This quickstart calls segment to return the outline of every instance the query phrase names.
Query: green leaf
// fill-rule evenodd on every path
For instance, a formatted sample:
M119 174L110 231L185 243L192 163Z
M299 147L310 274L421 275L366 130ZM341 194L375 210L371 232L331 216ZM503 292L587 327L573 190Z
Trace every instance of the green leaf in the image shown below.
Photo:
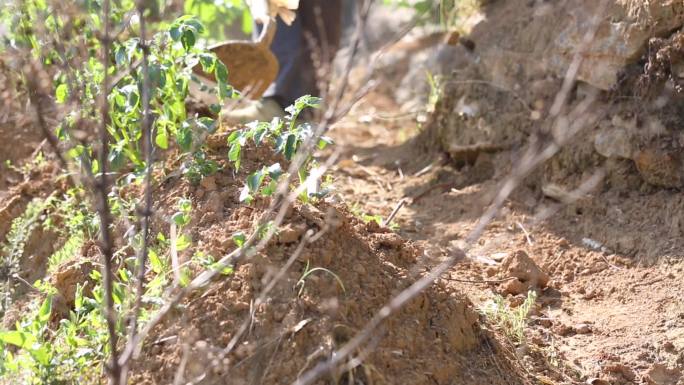
M177 132L176 136L176 140L178 144L182 151L187 152L191 150L192 144L192 135L191 131L188 126L183 125Z
M168 134L166 129L164 128L160 128L157 132L157 134L155 138L155 143L161 148L165 150L168 149Z
M288 134L285 145L283 153L287 160L291 160L296 150L296 136L293 134Z
M328 145L334 144L333 139L325 136L321 136L319 141L318 144L318 148L321 150L325 149Z
M195 44L196 40L195 32L191 29L187 29L182 32L181 39L180 39L183 46L186 51L190 50Z
M220 99L232 98L234 93L234 90L232 86L225 82L218 82L218 92Z
M123 167L125 163L125 155L122 149L118 148L114 148L111 152L109 157L110 165L113 170L117 170Z
M244 244L246 240L246 235L242 232L236 232L232 235L232 239L234 242L238 247L242 247Z
M181 212L177 212L172 215L172 219L176 225L180 226L184 226L185 225L189 222L189 218L185 213Z
M247 179L247 185L249 189L252 193L257 191L263 182L264 176L263 170L259 170L249 175Z
M182 251L186 249L191 246L192 242L192 241L191 237L186 234L182 234L181 236L176 239L176 250L178 251Z
M192 201L189 199L185 198L181 198L178 202L178 209L187 214L188 213L192 210Z
M149 79L152 84L152 87L160 88L164 88L166 82L166 78L165 74L162 70L161 66L158 64L151 64L148 68L148 73Z
M56 89L56 90L55 94L57 103L61 104L65 102L68 95L68 90L66 84L60 84Z
M240 163L240 159L241 147L240 143L236 141L231 146L228 154L229 160L235 164L235 169L239 171Z
M227 139L227 143L231 144L235 142L242 134L241 131L236 130L236 131L231 132L231 133Z
M46 346L42 346L36 347L34 345L34 348L30 350L31 356L42 365L45 366L49 365L50 357L49 351L48 350Z
M128 57L126 49L123 45L117 48L115 54L115 61L118 66L122 66L128 63Z
M43 324L44 324L49 320L52 307L52 296L48 296L43 302L39 310L38 315L38 321Z
M273 180L270 182L265 186L261 189L261 195L267 197L272 195L276 192L277 186L277 181Z
M209 107L209 109L212 113L217 115L219 114L221 110L221 106L220 104L212 103Z
M214 72L216 66L217 60L215 55L210 53L201 53L199 57L200 63L202 67L202 70L206 73L210 73Z
M239 197L239 201L242 202L250 203L253 199L253 197L251 196L249 187L246 184L242 189Z
M27 349L31 349L37 341L36 337L28 333L17 331L2 331L0 334L0 342L13 345L22 348Z
M162 262L155 250L150 249L149 252L149 258L152 269L155 273L159 274L163 271L164 267Z
M216 60L214 72L215 77L218 83L219 82L228 83L228 72L227 68L223 62Z
M201 22L197 19L195 17L191 16L191 17L185 20L185 24L191 29L198 34L200 34L204 32L204 27Z
M185 268L181 268L180 274L180 278L179 282L182 287L186 287L190 282L191 281L190 276L190 272L188 268L184 267Z
M174 41L179 41L182 33L179 25L174 25L170 28L169 33L171 37Z
M214 119L207 117L200 117L197 121L199 127L210 133L214 133L215 132L217 127L217 123Z
M283 174L282 166L278 163L276 163L268 167L267 171L269 175L269 177L275 181L276 180Z

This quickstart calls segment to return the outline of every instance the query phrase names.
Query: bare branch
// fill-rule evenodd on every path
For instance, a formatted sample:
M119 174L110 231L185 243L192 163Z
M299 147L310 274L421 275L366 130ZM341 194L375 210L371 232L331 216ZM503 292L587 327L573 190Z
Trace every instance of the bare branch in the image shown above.
M138 213L141 220L141 237L142 245L137 257L137 270L136 295L130 323L129 340L133 339L136 335L145 287L146 262L148 257L150 221L153 209L152 194L153 149L152 144L152 118L150 108L150 94L152 87L150 80L148 65L150 50L147 38L147 25L144 13L146 9L144 1L138 1L136 5L140 23L140 44L142 51L141 69L142 73L142 114L141 127L145 165L144 194L142 211ZM122 384L127 382L127 361L122 366Z

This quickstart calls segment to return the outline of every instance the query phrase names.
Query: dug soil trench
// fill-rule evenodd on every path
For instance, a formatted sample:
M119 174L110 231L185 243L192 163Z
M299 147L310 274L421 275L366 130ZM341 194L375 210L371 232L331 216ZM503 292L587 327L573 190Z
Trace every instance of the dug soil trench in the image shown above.
M591 27L590 16L601 12L582 2L494 1L481 8L482 18L462 46L426 43L408 54L396 49L389 52L382 63L389 67L379 89L333 130L333 136L346 150L335 171L339 195L359 216L387 218L396 207L401 206L391 227L426 251L418 265L430 266L451 256L465 241L528 150L562 143L561 150L523 180L463 259L445 278L449 286L465 291L478 308L487 309L498 294L513 308L523 303L530 288L538 292L522 342L513 340L520 363L541 383L631 384L684 384L684 264L682 176L682 72L682 5L674 2L609 1L590 44L580 45L581 35ZM406 97L406 90L390 91L396 83L411 89L425 89L425 77L414 76L421 58L438 58L427 62L428 70L443 74L443 89L431 115L414 106L430 106L428 98ZM585 50L577 76L579 82L566 93L560 89L577 46ZM585 119L577 135L567 138L568 126L558 122L568 119ZM572 115L586 99L592 102L580 115ZM553 111L559 95L565 96L565 104Z

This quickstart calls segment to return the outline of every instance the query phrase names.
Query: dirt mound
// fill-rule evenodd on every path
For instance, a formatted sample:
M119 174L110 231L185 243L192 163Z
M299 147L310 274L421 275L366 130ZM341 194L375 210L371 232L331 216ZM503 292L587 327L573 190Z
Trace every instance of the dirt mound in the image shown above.
M421 250L394 233L375 224L367 224L355 217L343 205L321 202L314 206L297 204L291 211L282 230L266 249L200 293L190 298L149 337L141 358L135 365L133 382L144 384L167 384L178 378L203 384L224 383L267 384L292 382L304 371L324 359L352 337L393 295L413 282L422 273L414 267ZM522 380L510 380L510 374L497 374L497 366L509 368L504 352L495 350L493 340L479 326L479 316L468 299L459 292L441 282L419 296L384 325L367 350L355 352L347 366L327 379L333 383L443 384L522 383ZM191 198L196 208L191 233L201 250L211 255L221 255L235 248L230 236L237 231L249 231L264 205L262 201L248 207L238 205L240 183L228 169L212 176L212 182L193 187L180 179L164 187L160 207L167 207L180 196ZM334 227L307 247L264 303L254 308L254 301L274 273L294 252L303 233L308 230L319 231L327 223ZM246 167L267 155L258 152L242 162ZM243 321L249 326L243 336L237 337ZM227 349L233 337L239 342L234 349Z

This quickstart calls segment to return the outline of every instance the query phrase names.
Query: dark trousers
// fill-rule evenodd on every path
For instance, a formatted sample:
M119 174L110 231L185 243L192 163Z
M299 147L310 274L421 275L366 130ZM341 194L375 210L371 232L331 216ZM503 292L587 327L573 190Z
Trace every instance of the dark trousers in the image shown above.
M305 95L320 95L318 80L326 81L320 77L325 74L317 73L317 69L324 69L329 66L339 46L342 29L343 12L342 7L343 0L301 0L297 13L297 17L291 26L288 26L278 17L276 33L271 48L279 63L280 69L275 82L265 92L264 97L272 97L283 107L290 105L299 97ZM328 75L330 70L324 70Z

